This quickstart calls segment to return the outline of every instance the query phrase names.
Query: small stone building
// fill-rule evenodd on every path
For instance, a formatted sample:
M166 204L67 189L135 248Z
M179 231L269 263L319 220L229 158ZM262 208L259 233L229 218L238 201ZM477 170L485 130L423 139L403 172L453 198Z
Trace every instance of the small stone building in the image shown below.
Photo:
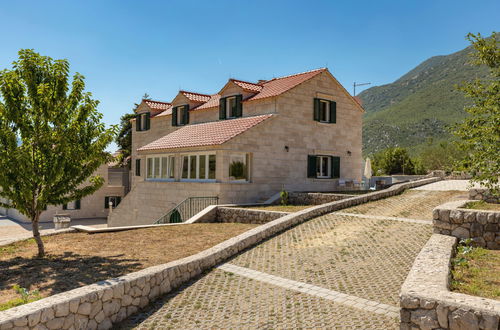
M103 177L104 183L102 187L93 194L85 197L81 200L78 200L64 205L48 206L47 210L42 213L40 217L40 222L52 222L54 214L69 214L72 219L84 219L107 218L109 211L109 201L115 206L118 206L128 190L129 173L128 168L118 167L111 165L101 165L94 174ZM11 218L23 222L31 222L28 218L14 209L7 209L0 207L0 214L9 216Z
M148 224L152 223L187 197L204 197L217 196L220 203L250 203L265 200L283 189L291 191L332 191L338 188L339 179L361 181L362 117L364 111L361 106L332 75L326 68L315 70L255 83L231 79L216 94L203 94L181 90L170 103L144 99L136 110L137 116L132 121L133 130L132 145L132 179L130 192L107 221L109 226Z

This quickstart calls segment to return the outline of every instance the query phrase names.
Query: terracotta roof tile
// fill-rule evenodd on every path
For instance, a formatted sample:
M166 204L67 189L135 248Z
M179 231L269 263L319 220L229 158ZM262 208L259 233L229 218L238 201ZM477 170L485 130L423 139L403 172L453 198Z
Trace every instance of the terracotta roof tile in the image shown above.
M211 95L209 100L205 103L199 106L192 110L198 110L207 109L220 106L219 105L219 101L221 96L218 94L213 94L215 95Z
M323 72L327 70L326 68L323 68L314 70L283 77L275 78L268 81L262 83L262 89L259 93L252 97L247 100L250 101L270 97L277 96L289 90Z
M261 85L253 83L234 79L229 79L239 86L244 90L257 93L261 91L263 87Z
M180 148L202 146L219 145L224 143L238 135L246 131L265 120L272 117L272 114L264 115L212 122L185 126L165 136L138 149L138 151L155 150Z
M204 103L210 100L211 95L197 93L186 91L179 91L190 100L195 102L199 102Z
M171 108L171 104L167 102L165 102L150 100L143 99L143 102L147 104L152 110L161 111L167 110L170 106Z

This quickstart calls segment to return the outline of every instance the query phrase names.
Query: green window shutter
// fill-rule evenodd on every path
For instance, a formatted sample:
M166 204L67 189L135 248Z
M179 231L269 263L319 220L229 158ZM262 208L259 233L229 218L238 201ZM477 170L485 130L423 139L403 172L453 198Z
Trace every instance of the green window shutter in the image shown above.
M62 208L63 210L67 210L67 204L63 204Z
M135 166L135 172L136 176L140 176L141 174L141 161L140 159L136 159Z
M109 197L105 197L105 202L104 200L105 208L106 209L110 208L109 207Z
M332 178L340 178L340 157L336 157L335 156L331 157L331 162L332 170L331 168Z
M317 159L317 157L313 155L308 155L307 172L307 177L310 178L316 178L316 169L317 163L316 165Z
M219 119L222 120L226 119L226 98L220 98L219 105Z
M236 117L242 117L242 95L240 94L241 95L236 95Z
M313 119L316 121L320 121L320 99L316 98L314 98L314 108Z
M330 123L336 123L336 102L334 101L330 101Z
M81 200L76 200L75 203L75 209L79 210L80 208L81 210Z
M148 113L150 112L146 113L145 120L145 130L149 130L150 128L150 113Z
M187 125L189 122L189 105L185 105L183 108L183 125Z
M178 107L174 107L172 110L172 126L177 126Z
M136 118L136 131L141 131L141 115L137 115Z

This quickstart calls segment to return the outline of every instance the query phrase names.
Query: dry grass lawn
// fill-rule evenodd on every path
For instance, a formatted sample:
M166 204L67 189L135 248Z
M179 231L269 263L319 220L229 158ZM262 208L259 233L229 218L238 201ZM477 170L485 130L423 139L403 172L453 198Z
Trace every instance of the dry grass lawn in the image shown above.
M36 244L32 239L0 247L0 306L19 297L12 287L16 284L30 290L39 290L42 297L45 297L110 278L119 276L155 265L161 264L189 256L206 249L257 226L252 224L224 223L225 224L211 223L161 227L100 234L70 233L43 237L47 254L46 259L36 259Z
M489 250L481 248L475 248L469 253L464 255L459 252L454 259L454 267L452 273L453 276L451 284L451 290L472 295L500 300L500 250Z
M490 203L488 203L484 201L478 201L476 202L471 202L466 205L465 204L465 208L470 209L484 210L493 211L500 211L500 204Z

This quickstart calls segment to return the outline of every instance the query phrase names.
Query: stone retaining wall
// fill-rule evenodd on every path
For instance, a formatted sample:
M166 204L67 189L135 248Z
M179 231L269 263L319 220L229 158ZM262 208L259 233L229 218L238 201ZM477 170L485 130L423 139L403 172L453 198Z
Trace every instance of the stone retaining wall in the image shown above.
M409 274L402 287L400 296L401 316L401 329L480 329L497 330L499 326L500 310L500 301L467 295L449 291L450 261L455 250L457 239L451 236L433 234L417 257Z
M275 220L289 214L288 212L283 212L269 211L241 208L222 207L218 207L216 213L216 221L224 223L239 223L262 224L267 223L271 221Z
M474 202L470 200L462 200L447 203L436 207L433 211L433 219L434 233L453 236L461 239L468 238L472 238L475 245L495 250L500 249L500 212L469 209L463 209L459 208L470 202Z
M355 196L355 195L342 194L328 193L318 193L296 192L289 192L289 203L293 205L318 205L340 200Z
M489 189L476 188L474 189L470 189L469 192L469 199L474 200L483 200L489 203L500 203L500 197L496 196L494 196L491 194Z
M241 251L267 238L305 221L337 210L399 194L406 189L438 181L440 178L431 178L393 186L388 189L312 207L295 213L289 214L257 227L192 256L165 264L152 267L117 278L78 288L24 305L0 312L0 329L10 329L14 327L21 327L27 329L67 329L71 328L82 329L110 329L112 325L137 312L140 308L144 307L159 296L167 293ZM209 213L214 211L217 207L212 206Z

